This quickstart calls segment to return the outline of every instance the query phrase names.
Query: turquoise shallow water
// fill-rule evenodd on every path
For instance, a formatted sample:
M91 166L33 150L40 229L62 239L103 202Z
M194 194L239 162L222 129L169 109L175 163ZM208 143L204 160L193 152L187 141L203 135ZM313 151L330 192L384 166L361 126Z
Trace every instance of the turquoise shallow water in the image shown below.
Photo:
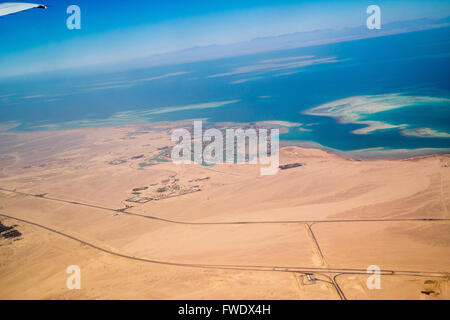
M0 85L0 123L10 130L23 131L109 125L146 120L151 121L167 120L172 121L194 118L207 118L212 122L249 122L269 120L279 120L302 123L301 130L296 126L280 137L285 140L303 140L312 141L327 147L344 151L368 148L450 148L450 108L450 77L450 28L432 30L304 48L257 54L188 64L148 68L114 73L80 74L69 72L4 81ZM438 97L442 100L437 103L423 103L360 116L361 121L375 121L407 127L373 131L367 134L354 134L355 130L366 127L362 124L341 121L329 116L307 115L305 111L320 105L341 99L365 95L386 95L396 93L408 96ZM218 107L198 107L208 103L235 101ZM310 61L305 65L295 62Z

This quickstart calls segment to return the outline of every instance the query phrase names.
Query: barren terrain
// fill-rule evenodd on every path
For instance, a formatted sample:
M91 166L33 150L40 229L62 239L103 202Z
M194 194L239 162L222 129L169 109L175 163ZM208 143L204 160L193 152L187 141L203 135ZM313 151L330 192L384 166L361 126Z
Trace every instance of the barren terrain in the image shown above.
M284 146L280 152L281 164L302 163L302 166L281 170L274 176L260 176L260 165L176 165L169 160L171 123L35 132L0 132L0 223L19 232L10 237L0 236L0 299L364 299L449 299L450 247L450 156L440 155L400 160L358 160L345 158L319 149ZM81 270L81 290L68 290L66 267L77 264ZM368 290L366 269L372 264L381 267L381 289ZM306 274L312 274L316 280L310 281Z

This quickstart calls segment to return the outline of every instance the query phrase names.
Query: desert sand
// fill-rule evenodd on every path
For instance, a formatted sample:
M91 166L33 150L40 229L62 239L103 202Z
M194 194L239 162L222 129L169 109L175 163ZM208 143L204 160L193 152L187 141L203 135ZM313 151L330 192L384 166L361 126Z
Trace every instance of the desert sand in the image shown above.
M294 146L283 147L280 152L280 164L303 163L300 167L283 170L272 176L260 176L260 165L236 164L206 166L171 163L166 154L174 144L170 139L171 129L189 124L180 122L50 131L0 133L0 222L18 231L20 236L0 238L0 299L449 299L450 247L450 156L443 154L399 160L356 160L319 149ZM66 267L77 264L81 271L81 290L68 290ZM381 270L381 289L367 289L367 266L378 265ZM309 281L306 274L313 274L317 281Z

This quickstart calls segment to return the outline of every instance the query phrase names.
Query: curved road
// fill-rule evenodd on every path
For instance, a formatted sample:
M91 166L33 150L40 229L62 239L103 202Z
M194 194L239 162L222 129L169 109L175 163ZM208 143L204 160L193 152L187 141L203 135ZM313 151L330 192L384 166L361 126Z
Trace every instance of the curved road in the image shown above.
M0 213L0 216L7 218L12 219L38 227L76 241L95 249L106 253L124 258L143 262L184 267L208 268L219 269L247 270L256 271L290 272L307 272L326 272L346 274L367 274L366 269L350 268L320 268L296 266L269 266L247 265L225 265L203 264L179 263L145 258L141 258L124 254L106 249L94 244L60 231L31 221ZM447 277L450 272L434 271L419 271L397 270L380 270L380 274L385 275L407 275L414 276L437 277Z
M126 259L143 262L181 267L203 268L229 270L241 270L275 272L288 272L305 274L308 273L315 273L320 274L330 279L329 283L333 285L341 300L347 299L336 280L338 276L346 274L367 274L366 269L348 268L320 268L296 266L292 267L268 266L234 265L224 265L202 264L179 263L145 258L141 258L124 254L106 249L99 246L46 226L27 220L18 218L0 213L1 216L23 222L46 230L81 243L99 251ZM450 221L450 219L444 218L427 218L373 219L350 219L328 220L299 220L277 221L243 221L221 222L190 222L173 220L124 211L128 208L116 209L73 201L49 197L44 194L33 194L2 188L0 186L0 190L28 196L36 197L52 201L62 202L77 205L115 212L121 212L128 215L171 223L189 225L225 225L248 224L279 224L302 223L306 224L324 261L326 260L322 253L319 245L311 228L312 224L319 223L383 222L420 221ZM379 274L384 275L413 276L422 277L445 278L449 278L449 272L435 271L437 272L416 271L394 270L381 270ZM335 275L330 277L327 273Z

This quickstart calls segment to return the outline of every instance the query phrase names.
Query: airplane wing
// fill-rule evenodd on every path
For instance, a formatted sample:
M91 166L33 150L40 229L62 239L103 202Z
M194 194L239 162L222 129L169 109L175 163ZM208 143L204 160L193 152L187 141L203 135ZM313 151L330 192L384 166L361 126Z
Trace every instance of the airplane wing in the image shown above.
M47 9L46 5L30 3L20 3L13 2L9 3L0 3L0 16L2 16L18 12L23 11L34 8L38 8Z

